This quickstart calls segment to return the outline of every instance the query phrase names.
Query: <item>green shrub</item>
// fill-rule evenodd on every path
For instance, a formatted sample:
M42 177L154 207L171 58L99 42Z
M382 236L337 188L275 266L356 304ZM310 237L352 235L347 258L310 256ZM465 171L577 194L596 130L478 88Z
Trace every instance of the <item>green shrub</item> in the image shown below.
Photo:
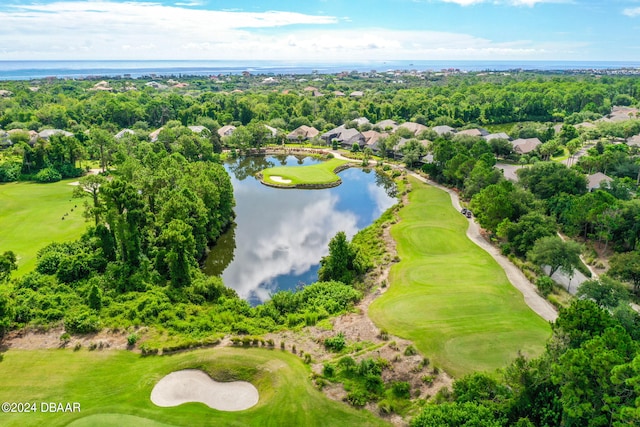
M325 363L323 366L323 375L327 377L331 377L333 376L335 372L335 368L332 364L328 363Z
M396 397L401 398L410 398L410 394L411 388L409 383L404 381L400 381L398 382L394 382L392 385L392 392Z
M37 182L44 183L58 182L62 179L62 175L56 169L52 168L46 168L39 171L34 177Z
M357 407L361 407L365 406L368 401L368 394L363 390L354 390L347 395L347 401L353 406Z
M408 345L410 346L407 346L404 352L404 355L407 356L412 356L417 354L417 350L416 349L413 345Z
M80 309L69 313L65 316L64 323L65 331L72 333L86 334L87 333L97 332L101 329L99 318L88 309Z
M339 352L346 347L346 341L343 333L341 332L336 335L336 336L325 339L324 344L325 348L331 351Z
M137 334L133 333L127 336L127 343L129 347L133 347L136 343L138 341L139 337Z
M543 297L547 297L553 290L554 286L554 282L550 277L546 276L542 276L537 279L535 283L538 290Z

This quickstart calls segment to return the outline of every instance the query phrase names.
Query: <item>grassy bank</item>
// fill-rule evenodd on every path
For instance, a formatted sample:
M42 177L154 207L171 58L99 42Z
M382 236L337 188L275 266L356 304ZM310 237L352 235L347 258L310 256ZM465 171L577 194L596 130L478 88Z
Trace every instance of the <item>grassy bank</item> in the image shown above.
M550 336L550 326L525 305L522 294L509 283L502 269L490 256L466 237L467 219L455 211L447 193L412 179L413 190L409 195L409 203L400 210L400 222L393 226L391 231L401 260L390 272L390 289L371 305L369 313L376 324L394 334L413 340L421 352L430 357L434 364L441 367L455 377L477 370L488 371L507 365L521 350L525 355L534 356L543 352L545 340Z
M38 250L52 242L70 241L79 238L86 227L83 215L83 201L79 199L72 199L73 188L69 183L75 180L65 180L56 183L42 184L27 182L0 184L0 253L11 249L18 256L19 274L23 274L35 267L35 258Z
M7 351L0 365L0 402L36 402L39 409L41 402L78 402L81 406L81 413L26 413L0 414L2 426L94 426L98 425L187 426L221 425L230 426L281 426L288 425L311 426L350 426L385 425L382 421L365 411L357 411L340 402L331 401L314 388L309 378L309 368L297 357L279 350L221 348L196 351L169 356L143 357L126 351L90 352L84 349L76 352L69 350ZM189 368L202 369L219 381L240 380L249 381L255 385L260 395L259 404L245 411L235 412L220 412L199 403L190 403L168 408L157 407L150 400L151 390L162 377L174 371Z
M262 179L265 184L283 187L294 187L304 185L328 185L340 182L340 179L334 171L349 162L337 159L332 159L325 162L307 166L281 166L266 169L262 171Z

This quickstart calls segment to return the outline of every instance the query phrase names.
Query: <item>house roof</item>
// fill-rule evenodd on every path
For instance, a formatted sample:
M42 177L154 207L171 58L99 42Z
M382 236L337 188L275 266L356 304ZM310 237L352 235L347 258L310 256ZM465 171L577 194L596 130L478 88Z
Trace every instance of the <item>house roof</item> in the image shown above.
M126 128L124 129L123 129L114 136L116 139L120 139L126 135L127 134L135 134L135 132L133 130Z
M334 91L333 94L338 97L342 97L346 96L343 92L339 91Z
M265 128L270 132L270 136L274 138L277 136L278 132L279 131L275 128L265 124Z
M406 128L413 132L416 135L421 132L428 129L427 127L421 124L413 122L405 122L398 126L399 127Z
M149 134L149 138L151 142L154 142L158 140L159 134L164 128L165 127L162 127L154 131Z
M627 139L627 144L631 146L640 146L640 134L638 134Z
M217 131L220 136L226 136L231 135L236 128L235 126L231 125L226 125L224 126L223 126Z
M347 144L358 143L362 146L365 142L365 137L357 129L353 128L347 129L344 124L321 135L322 138L328 141L335 139L342 144Z
M524 139L520 138L513 141L512 144L514 152L521 154L527 154L531 152L541 145L541 141L537 138L528 138Z
M360 126L364 124L368 124L371 122L365 117L359 117L355 119L352 120L354 121Z
M489 141L493 139L505 139L511 141L512 138L507 134L503 132L499 132L501 133L494 133L487 135L484 136L485 140Z
M588 122L583 122L578 124L577 123L574 127L577 129L582 128L594 128L597 126L592 123Z
M300 136L304 140L313 138L319 134L319 132L316 128L304 125L301 125L287 135L287 139L292 140L298 140Z
M188 127L192 132L197 133L201 133L206 130L209 130L204 126L199 125L196 125L192 126L188 126Z
M606 182L608 183L614 180L610 177L604 174L605 173L597 172L599 173L592 174L587 176L588 183L587 186L589 190L592 190L600 188L602 182Z
M389 128L393 130L397 129L398 125L396 121L388 119L379 122L374 125L378 127L382 130L387 130L385 129Z
M477 129L469 129L458 131L457 134L460 135L476 136L478 137L483 136L483 134L480 130L476 128Z
M351 97L361 97L365 94L361 91L355 91L350 94Z
M51 137L52 135L61 134L64 136L73 136L74 134L70 132L59 129L46 129L38 133L39 138L47 139Z
M454 133L455 129L447 125L439 125L441 126L436 126L431 129L436 132L439 135L443 135L449 133Z

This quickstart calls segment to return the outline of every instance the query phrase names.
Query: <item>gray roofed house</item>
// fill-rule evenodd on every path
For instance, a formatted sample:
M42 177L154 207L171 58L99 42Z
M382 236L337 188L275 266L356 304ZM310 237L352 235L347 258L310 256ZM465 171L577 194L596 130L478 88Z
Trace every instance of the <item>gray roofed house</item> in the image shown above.
M370 124L370 120L365 117L358 117L358 118L351 120L355 122L356 122L358 126L361 126L365 124Z
M188 126L188 127L192 132L200 134L205 131L209 132L209 129L204 126L198 125L191 125L193 126Z
M223 126L217 131L220 137L229 136L235 131L236 127L232 125L227 125Z
M362 132L363 137L364 135L366 146L368 147L375 153L379 152L380 148L378 142L384 135L379 132L372 130Z
M362 148L365 144L365 137L357 129L353 128L349 129L342 125L321 135L321 137L329 146L335 138L340 145L346 148L351 148L355 142Z
M2 130L0 130L0 146L4 146L4 147L12 145L12 142L11 142L9 133L6 132Z
M488 134L488 132L482 129L476 128L471 129L461 130L457 132L457 135L464 135L480 137L484 136Z
M640 147L640 134L638 134L627 139L627 145L631 146Z
M600 172L593 174L587 176L588 183L587 184L588 191L592 191L600 188L603 182L609 183L613 181L613 179L603 173Z
M72 133L64 130L58 129L46 129L38 133L38 138L48 139L52 136L58 134L69 137L75 135Z
M373 126L377 127L383 131L389 130L391 131L395 131L398 127L398 123L393 120L388 119L378 122Z
M339 91L334 91L333 94L337 97L342 97L346 96L343 92Z
M354 97L360 97L364 96L364 93L361 91L355 91L349 94L351 95L349 96Z
M269 132L268 138L276 138L278 133L278 130L275 128L265 124L265 127Z
M405 122L398 126L400 129L400 127L409 129L411 131L416 135L422 132L423 131L428 129L427 127L421 124L413 122Z
M575 125L573 126L577 129L584 128L590 129L588 128L596 128L596 125L590 122L582 122Z
M522 154L527 154L533 151L543 143L537 138L520 138L513 141L512 142L513 149L515 153Z
M439 125L441 126L436 126L431 129L440 136L449 133L456 133L455 129L450 126L446 125Z
M301 125L286 136L287 140L291 141L295 141L308 140L313 138L317 136L319 132L316 128L304 125Z
M130 134L134 135L135 133L133 130L126 128L124 129L123 129L114 136L114 138L119 139L120 139L125 136L125 135Z
M511 141L512 139L509 135L503 132L499 133L494 133L487 135L483 136L486 141L490 141L493 139L505 139Z

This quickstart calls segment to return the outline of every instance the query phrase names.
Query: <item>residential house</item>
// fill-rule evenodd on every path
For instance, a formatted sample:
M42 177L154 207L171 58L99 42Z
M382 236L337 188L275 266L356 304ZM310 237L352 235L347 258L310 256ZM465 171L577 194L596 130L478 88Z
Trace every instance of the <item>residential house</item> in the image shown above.
M504 139L510 141L513 139L507 134L503 132L500 133L494 133L483 136L484 139L489 142L490 141L494 139Z
M358 117L358 118L351 120L354 121L359 126L361 126L365 124L370 124L370 120L365 117Z
M160 132L165 128L163 127L160 128L154 131L149 134L149 140L152 142L156 142L158 139Z
M512 141L513 151L518 154L527 154L533 151L543 143L537 138L520 138Z
M364 93L361 91L355 91L351 93L350 92L350 97L360 97L364 96Z
M638 134L627 139L627 145L631 146L640 147L640 134Z
M398 128L405 128L410 130L415 135L417 135L427 129L429 128L421 124L413 122L405 122L398 126Z
M474 129L469 129L461 130L457 132L457 135L465 135L478 137L482 137L489 134L486 130L478 128L472 128Z
M339 144L344 148L350 149L356 142L361 148L365 145L365 137L357 129L353 128L347 129L344 124L321 135L321 137L327 145L331 145L333 140L337 140Z
M439 125L441 126L436 126L432 128L433 131L440 136L442 136L446 134L451 134L456 132L457 131L453 128L447 125Z
M603 182L609 183L613 181L613 179L601 172L596 172L598 173L592 174L587 176L588 184L587 182L587 187L589 191L593 191L600 188Z
M0 147L7 147L12 145L12 142L11 142L9 133L6 132L2 130L0 130Z
M126 128L118 132L114 137L116 139L120 139L124 137L125 135L129 134L134 135L135 133L133 130Z
M236 127L232 125L227 125L223 126L217 131L220 137L229 136L235 131Z
M309 140L319 135L319 131L316 128L304 125L301 125L286 136L287 140L293 142L304 141Z
M388 119L378 122L373 126L378 128L382 131L387 131L394 132L398 127L398 123L393 120Z
M377 154L381 151L381 147L379 145L379 140L385 136L381 133L373 130L362 132L363 137L364 135L366 147L370 148L373 152Z
M277 137L278 131L276 128L270 126L265 124L265 128L269 131L269 135L266 137L273 139Z
M44 139L48 139L52 136L58 134L69 137L75 135L72 133L64 130L58 129L46 129L38 133L38 137Z
M206 135L210 133L209 129L204 126L198 125L187 126L193 132L198 134L202 134L204 131L205 135Z

